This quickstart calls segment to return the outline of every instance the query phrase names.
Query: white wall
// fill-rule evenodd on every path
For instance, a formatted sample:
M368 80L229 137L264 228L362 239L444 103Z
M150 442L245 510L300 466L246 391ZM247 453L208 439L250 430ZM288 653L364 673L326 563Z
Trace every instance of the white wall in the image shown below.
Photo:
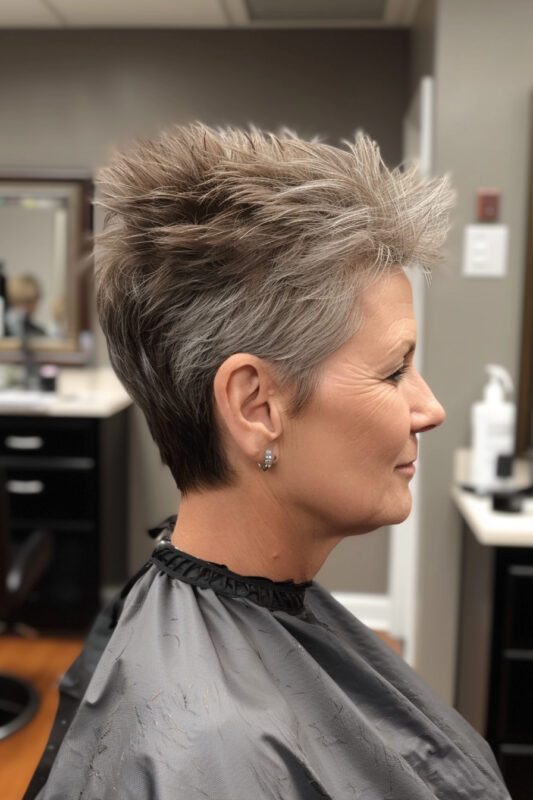
M436 103L436 173L451 172L458 198L446 269L436 272L427 299L424 374L448 412L445 426L426 435L422 481L422 523L419 640L416 667L447 700L453 700L456 651L461 524L449 497L453 449L469 444L469 414L471 403L480 397L484 380L483 365L489 362L504 364L517 379L527 223L527 198L530 96L533 85L533 4L528 0L463 0L459 2L441 0L437 4L435 51ZM466 279L460 274L463 226L474 221L475 189L486 186L502 188L502 221L510 226L510 247L508 273L504 279Z

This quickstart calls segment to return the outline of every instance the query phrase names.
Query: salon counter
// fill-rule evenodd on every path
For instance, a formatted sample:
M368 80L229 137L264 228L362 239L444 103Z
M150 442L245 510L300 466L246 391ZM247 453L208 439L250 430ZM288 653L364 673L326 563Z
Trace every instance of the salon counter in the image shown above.
M52 564L18 615L18 620L38 629L60 631L85 631L102 604L127 578L127 489L129 408L132 402L110 369L98 370L63 370L60 374L56 393L43 397L39 393L16 404L14 394L10 401L6 391L0 393L0 471L8 504L8 529L12 548L21 547L35 529L47 529L53 534L54 552Z
M64 368L59 371L56 392L34 392L8 388L0 390L0 415L13 414L39 416L101 418L109 417L133 404L131 399L110 367L102 367L97 369L81 368Z
M455 452L454 467L454 482L451 489L452 498L468 527L480 544L501 547L533 547L533 498L525 498L521 513L496 512L492 510L491 498L480 496L461 488L461 485L468 484L470 453L469 449L461 449ZM531 482L531 467L526 460L516 460L514 464L514 476L519 486L528 486Z
M525 499L521 513L493 512L491 498L478 496L459 487L467 482L469 451L456 452L452 498L463 519L462 564L456 704L457 708L478 731L487 738L494 751L514 800L531 800L531 776L533 772L533 499ZM523 486L531 482L528 462L517 462L513 474Z
M533 547L533 498L525 498L521 513L493 512L491 505L491 499L487 497L481 497L464 490L457 486L453 486L451 492L452 498L470 530L480 544L484 545L502 547Z

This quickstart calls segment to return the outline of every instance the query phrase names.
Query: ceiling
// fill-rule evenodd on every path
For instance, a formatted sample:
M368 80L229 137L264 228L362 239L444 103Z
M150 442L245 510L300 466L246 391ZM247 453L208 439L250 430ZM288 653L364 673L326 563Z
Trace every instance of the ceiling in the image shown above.
M16 29L25 28L40 29L127 28L252 28L353 27L357 28L410 27L420 0L0 0L0 29Z

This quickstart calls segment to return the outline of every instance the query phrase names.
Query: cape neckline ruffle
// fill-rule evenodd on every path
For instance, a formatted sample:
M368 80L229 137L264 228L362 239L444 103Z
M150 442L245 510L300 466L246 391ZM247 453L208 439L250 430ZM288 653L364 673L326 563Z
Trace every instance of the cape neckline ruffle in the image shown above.
M174 518L170 518L149 533L164 534L151 556L150 562L161 571L174 578L203 589L211 589L216 593L226 597L243 598L274 611L285 611L292 614L298 614L304 607L305 593L311 582L296 583L292 580L277 582L267 578L258 576L245 576L231 571L224 565L202 560L177 549L169 540Z

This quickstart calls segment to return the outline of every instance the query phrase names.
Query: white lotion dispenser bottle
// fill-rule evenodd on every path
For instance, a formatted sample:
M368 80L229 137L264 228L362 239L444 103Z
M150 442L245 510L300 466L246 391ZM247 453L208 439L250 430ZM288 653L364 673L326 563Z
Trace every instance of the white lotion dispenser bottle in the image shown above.
M484 389L483 401L473 403L471 415L472 445L470 477L472 486L478 491L483 492L495 490L502 481L498 478L497 471L498 458L503 455L512 456L514 451L516 411L515 404L505 397L513 393L513 382L506 369L498 365L488 364L485 369L490 377Z

